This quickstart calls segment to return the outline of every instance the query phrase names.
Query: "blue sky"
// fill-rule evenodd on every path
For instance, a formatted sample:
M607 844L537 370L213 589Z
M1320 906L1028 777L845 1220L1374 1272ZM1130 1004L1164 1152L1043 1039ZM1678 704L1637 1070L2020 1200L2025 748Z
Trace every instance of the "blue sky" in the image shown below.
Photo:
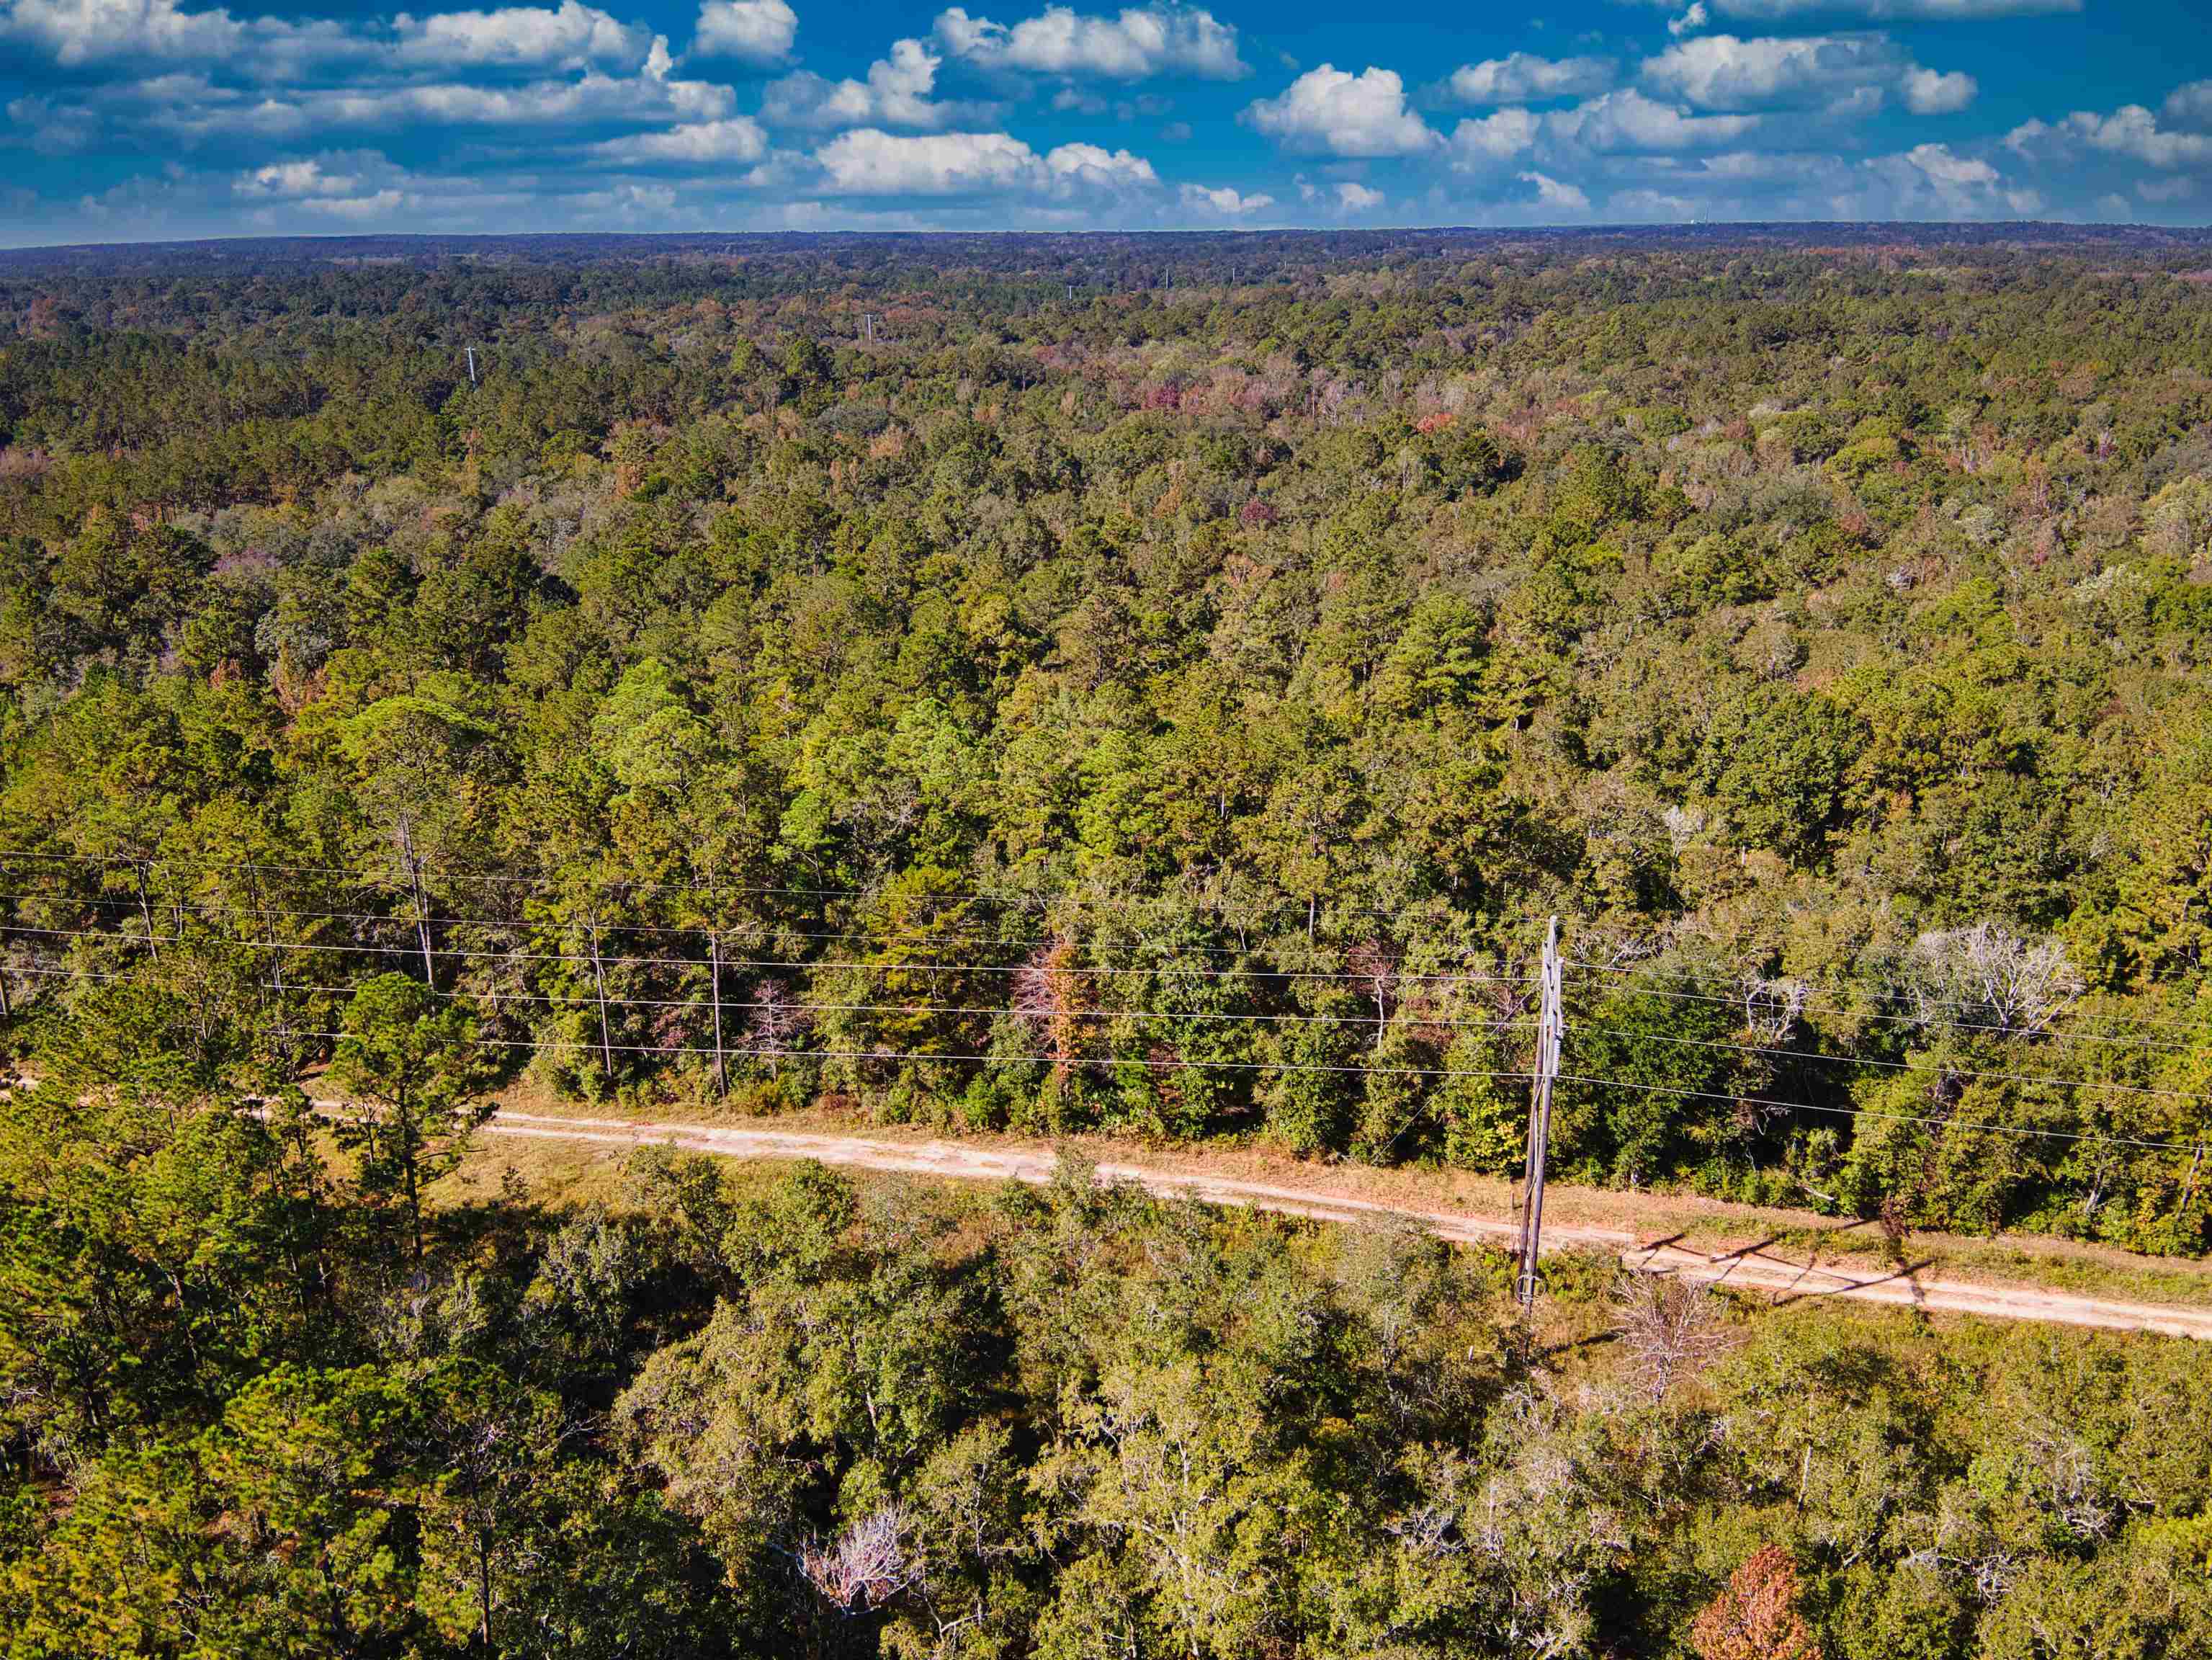
M1530 11L1232 1L1086 9L983 0L935 8L856 0L577 0L484 9L390 11L369 3L264 9L181 0L0 0L0 104L5 111L0 244L345 232L1578 224L1761 219L2063 219L2200 224L2212 218L2212 33L2184 0L1582 0Z

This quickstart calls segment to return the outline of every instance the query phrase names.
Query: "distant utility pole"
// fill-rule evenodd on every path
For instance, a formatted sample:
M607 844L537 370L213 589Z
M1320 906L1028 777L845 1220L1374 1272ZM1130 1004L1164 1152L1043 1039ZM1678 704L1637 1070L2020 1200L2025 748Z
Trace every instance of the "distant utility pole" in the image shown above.
M1072 302L1074 297L1074 284L1070 281L1066 285L1066 298L1068 301Z
M466 349L468 371L472 387L477 385L477 375L472 345Z
M591 959L594 991L597 1002L604 1073L610 1080L613 1075L612 1055L598 918L595 911L589 920Z
M403 816L398 824L403 857L409 877L427 986L435 990L436 982L429 919L422 874L422 864L412 845L411 835L407 819Z
M1558 949L1559 920L1555 915L1548 923L1541 964L1541 1010L1537 1037L1528 1136L1526 1187L1520 1248L1522 1260L1517 1296L1525 1312L1533 1314L1540 1245L1549 1122L1553 1084L1558 1074L1563 1034L1561 964Z
M872 345L875 340L875 314L872 313L863 313L862 317L866 341Z
M718 1095L726 1096L727 1085L723 1030L718 930L709 930L708 936L710 964L710 993L713 1000L714 1065L715 1085Z

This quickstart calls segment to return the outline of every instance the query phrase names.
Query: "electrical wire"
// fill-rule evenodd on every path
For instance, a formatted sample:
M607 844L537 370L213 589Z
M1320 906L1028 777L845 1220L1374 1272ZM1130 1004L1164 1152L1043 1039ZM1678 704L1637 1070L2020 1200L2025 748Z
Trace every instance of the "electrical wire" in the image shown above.
M2076 1088L2106 1089L2142 1095L2191 1101L2205 1099L2203 1092L2141 1085L2111 1080L2053 1077L1948 1067L1921 1067L1883 1058L1673 1037L1636 1031L1626 1028L1578 1023L1571 1029L1577 1033L1595 1033L1674 1046L1883 1068L1903 1073Z
M608 891L827 898L863 898L881 897L882 889L783 886L623 880L592 885ZM1127 908L1149 902L1140 896L1079 895L1069 891L1050 897L1010 890L975 890L916 896L954 903L982 903L1045 908L1060 899L1073 898L1084 903ZM403 879L397 873L360 872L347 866L258 861L216 861L191 867L200 870L267 872L275 873L334 875L360 881L398 884ZM0 848L0 866L11 859L174 870L167 860ZM477 872L441 866L423 873L442 880L541 887L558 885L563 879L554 873ZM1348 914L1385 916L1394 913L1371 907L1346 907Z
M2051 1030L2032 1031L2001 1025L1928 1019L1908 1016L1867 1013L1839 1009L1832 1011L1875 1023L1911 1026L1928 1030L1986 1032L2010 1037L2051 1041L2098 1043L2175 1052L2188 1052L2194 1045L2121 1034L2072 1032ZM1644 987L1621 988L1622 994L1734 1006L1740 1005L1741 999Z
M477 1037L468 1040L472 1044L528 1050L741 1056L758 1061L785 1061L843 1060L996 1065L1056 1066L1366 1076L1372 1075L1517 1081L1533 1080L1532 1071L1265 1061L1238 1062L1096 1057L1006 1056L977 1053L878 1049L764 1051L692 1045L595 1043L586 1039L547 1041ZM2201 1143L1988 1122L1736 1093L1690 1089L1585 1073L1561 1072L1554 1081L1645 1095L1842 1117L1908 1123L1943 1129L2180 1152L2200 1150ZM1384 1144L1387 1152L1424 1115L1439 1104L1432 1099L1416 1109ZM343 1032L302 1031L289 1036L336 1043L349 1035ZM19 970L19 972L68 976L72 970ZM578 999L578 1006L589 1007L592 1000ZM2092 1084L2096 1080L2060 1080L2056 1082Z
M736 970L810 973L836 971L866 973L1021 974L1030 966L934 961L882 963L742 957L723 959L723 965ZM1078 964L1052 971L1088 979L1139 973L1166 979L1228 980L1270 979L1364 984L1376 976L1346 971L1210 969ZM1730 1049L1743 1053L1874 1067L1904 1072L1939 1070L1871 1056L1840 1056L1785 1048L1663 1037L1582 1025L1581 1030L1602 1030L1674 1045ZM212 940L252 950L419 958L424 954L419 945L380 945L362 941L285 941L215 935ZM2195 1099L2186 1093L2107 1080L1942 1067L1954 1076ZM2184 1052L2191 1046L2114 1035L2054 1032L2024 1034L1969 1023L1907 1021L1905 1017L1874 1016L1869 1018L1947 1030L1990 1031L2007 1035L2098 1042L2168 1052ZM430 959L592 966L588 954L477 950L447 945L430 947ZM90 929L55 929L0 923L0 932L64 939L114 939L127 945L148 943L149 935ZM1464 974L1398 975L1400 982L1442 985L1525 986L1523 976ZM610 956L601 953L598 968L670 968L696 971L709 964L692 958ZM1645 987L1622 987L1622 994L1732 1006L1741 1000ZM152 935L154 945L191 944L191 935ZM410 919L376 917L374 921L407 927ZM1346 1025L1365 1025L1364 1019L1337 1016ZM473 919L452 919L457 926L475 926ZM106 903L129 907L127 896ZM1428 1024L1464 1024L1443 1018ZM646 1005L650 1000L611 1000ZM262 909L247 914L285 915Z
M1466 1069L1261 1061L1245 1062L1104 1057L1066 1057L872 1049L751 1051L724 1049L720 1054L769 1062L848 1060L1052 1067L1137 1067L1150 1071L1221 1071L1528 1079L1530 1073ZM603 1044L587 1040L540 1041L477 1037L462 1041L476 1045L535 1050L555 1049L590 1053L604 1049L620 1053L714 1055L719 1052L710 1046ZM304 1031L293 1032L295 1037L338 1041L352 1033Z
M884 944L920 942L1018 950L1063 944L1093 950L1103 947L1135 951L1170 946L1162 940L1093 935L1073 939L1046 935L1012 936L939 932L894 933L797 928L773 921L743 921L719 927L642 923L624 921L602 923L604 933L714 939L748 936ZM529 920L402 915L380 912L316 910L261 905L216 905L208 902L170 897L159 900L160 908L201 916L329 921L410 927L422 926L506 931L534 931L560 925ZM134 895L85 896L0 893L0 903L47 903L138 911L142 902ZM1243 958L1253 953L1240 947L1176 945L1168 948L1201 957ZM1394 971L1385 977L1363 973L1357 978L1404 978Z
M546 963L575 966L702 968L707 963L697 958L635 957L482 950L447 946L381 946L362 942L290 942L215 934L197 937L207 942L261 950L341 953L522 963ZM1087 977L1132 975L1170 979L1315 981L1366 984L1373 976L1346 971L1267 969L1234 970L1164 967L1073 965L1051 970L1052 973ZM921 972L1018 975L1034 971L1029 965L898 961L878 963L843 960L732 958L721 959L725 967L809 971ZM196 936L179 934L151 935L40 927L19 923L0 923L0 933L60 939L112 939L125 944L190 945ZM1462 985L1525 983L1523 976L1462 973L1424 973L1394 976L1398 982Z
M2100 1132L2074 1132L1991 1123L1777 1099L1763 1097L1692 1090L1563 1072L1555 1075L1555 1082L1623 1089L1637 1092L1856 1118L1864 1117L1937 1127L1942 1128L2086 1142L2106 1142L2154 1150L2191 1152L2199 1144L2113 1135Z
M587 1009L603 1003L609 1008L680 1008L711 1011L716 1004L713 999L653 999L598 995L586 991L573 995L424 988L441 1000L496 1004L515 1002L543 1004L555 1009ZM1375 1027L1378 1023L1370 1017L1241 1012L1181 1012L1114 1009L1066 1010L1064 1018L1204 1023L1273 1023ZM722 999L720 1008L744 1010L781 1009L794 1013L828 1012L1019 1016L1024 1012L999 1006L957 1006L931 1003L828 1002L781 1002ZM27 967L12 971L27 977L83 979L106 982L161 984L155 976ZM1505 1030L1528 1025L1528 1019L1483 1019L1438 1017L1415 1018L1411 1025L1480 1030ZM354 995L359 987L255 981L256 987L283 995Z
M1807 987L1807 1005L1848 1017L1923 1025L1946 1025L1954 1023L1931 1022L1918 1015L1891 1016L1862 1011L1832 997L1820 998ZM2130 1020L2134 1031L2065 1034L2080 1037L2097 1036L2125 1038L2144 1032L2194 1031L2196 1022L2162 1020L2145 1018ZM1892 992L1869 993L1875 1000L1893 1002L1921 1001L1929 1006L1961 1011L1994 1007L1989 1000L1932 998L1922 1000ZM1733 995L1661 992L1655 988L1640 988L1649 994L1674 996L1684 1000L1703 1000L1738 1006L1747 1000L1741 990ZM1613 965L1571 963L1563 965L1584 971L1626 975L1639 971L1635 965ZM1688 976L1691 984L1711 984L1715 982ZM2019 1028L1996 1026L1990 1030L2015 1031Z

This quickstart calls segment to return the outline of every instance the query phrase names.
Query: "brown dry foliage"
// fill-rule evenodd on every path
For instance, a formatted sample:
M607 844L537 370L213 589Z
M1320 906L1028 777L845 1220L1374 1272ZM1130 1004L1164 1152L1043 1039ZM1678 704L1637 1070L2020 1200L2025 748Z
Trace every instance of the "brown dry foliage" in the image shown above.
M1820 1646L1796 1608L1799 1585L1796 1567L1786 1549L1771 1544L1762 1547L1739 1566L1723 1590L1697 1616L1691 1627L1691 1645L1700 1660L1820 1660Z

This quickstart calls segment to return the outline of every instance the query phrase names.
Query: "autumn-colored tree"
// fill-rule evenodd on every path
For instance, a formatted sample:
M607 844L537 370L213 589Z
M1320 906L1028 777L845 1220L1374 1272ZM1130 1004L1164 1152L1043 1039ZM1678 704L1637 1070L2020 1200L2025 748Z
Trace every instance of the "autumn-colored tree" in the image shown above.
M1700 1660L1820 1660L1821 1649L1797 1609L1798 1573L1787 1550L1771 1543L1753 1553L1739 1566L1723 1590L1697 1615L1691 1627L1691 1643Z

